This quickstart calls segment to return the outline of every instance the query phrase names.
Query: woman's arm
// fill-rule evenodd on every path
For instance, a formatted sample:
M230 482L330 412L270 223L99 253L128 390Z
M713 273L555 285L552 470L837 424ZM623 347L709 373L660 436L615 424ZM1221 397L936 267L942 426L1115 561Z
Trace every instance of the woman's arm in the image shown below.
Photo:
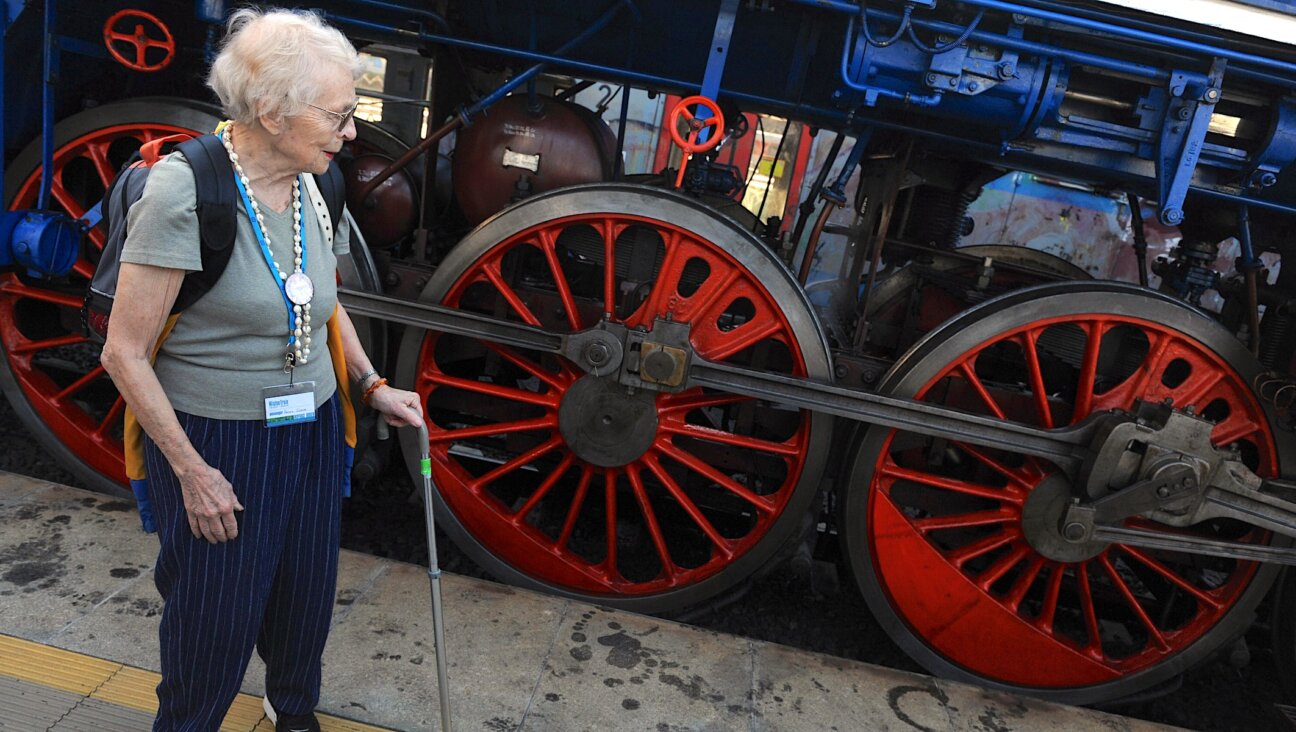
M165 456L180 481L190 527L195 536L216 543L236 538L239 530L233 512L242 510L230 484L219 471L208 465L187 438L153 369L150 356L168 317L185 275L183 270L122 262L118 278L117 291L101 361L141 426Z
M395 426L405 425L416 426L422 424L423 416L419 398L416 393L382 385L372 392L367 400L368 406L383 414L388 424ZM336 324L339 329L349 378L364 392L380 378L364 350L353 324L343 306L339 304L337 308L338 317Z

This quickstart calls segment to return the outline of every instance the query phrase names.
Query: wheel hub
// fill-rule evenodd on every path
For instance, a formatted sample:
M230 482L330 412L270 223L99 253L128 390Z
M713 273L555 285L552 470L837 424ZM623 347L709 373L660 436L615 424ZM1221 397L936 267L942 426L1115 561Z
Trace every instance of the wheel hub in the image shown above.
M1110 544L1100 541L1077 541L1077 537L1071 534L1061 520L1072 502L1073 494L1070 481L1058 473L1044 478L1027 497L1022 515L1022 528L1026 540L1035 550L1048 559L1068 563L1083 562L1098 555Z
M576 381L563 396L558 413L559 429L569 447L582 460L601 467L617 467L631 463L643 455L651 446L658 430L658 418L654 393L621 386L614 378L587 376Z

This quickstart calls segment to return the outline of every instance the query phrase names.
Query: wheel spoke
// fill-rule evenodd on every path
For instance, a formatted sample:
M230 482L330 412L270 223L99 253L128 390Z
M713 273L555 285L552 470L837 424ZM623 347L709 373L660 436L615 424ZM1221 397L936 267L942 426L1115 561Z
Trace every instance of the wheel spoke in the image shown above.
M712 393L684 393L676 395L666 394L659 397L659 412L664 413L686 411L729 405L749 401L751 397L736 394Z
M549 371L542 366L514 352L512 348L497 343L482 341L483 346L548 385L556 391L561 391L569 385L569 381L562 378L558 375Z
M1218 599L1185 579L1171 569L1151 557L1141 550L1127 545L1120 545L1120 550L1141 563L1166 580L1180 588L1211 608L1218 609L1223 607L1223 603Z
M671 298L677 295L684 265L682 261L684 248L682 244L683 236L679 231L670 231L664 238L665 253L657 276L643 305L630 317L626 319L627 327L650 326L649 319L667 311Z
M483 272L518 316L528 324L539 328L542 324L521 298L504 279L495 262L482 268Z
M1028 544L1022 543L1015 547L1007 554L997 560L976 578L976 584L984 591L989 592L992 585L1006 574L1010 570L1026 558L1032 551Z
M1040 476L1025 468L1013 468L992 457L982 448L961 442L955 442L957 447L996 472L1004 476L1019 487L1028 490L1034 487Z
M554 546L560 549L565 547L571 535L582 508L589 486L594 474L593 469L588 466L583 466L575 495L569 508L562 528Z
M99 378L107 374L102 365L98 365L53 396L53 401L60 403L66 402L68 398Z
M616 472L611 469L604 469L605 489L606 533L606 556L604 565L607 576L620 576L617 564L618 549L617 532L617 506L616 483Z
M72 219L79 219L83 218L88 208L79 201L68 191L63 186L57 178L51 188L51 195L54 199L65 211Z
M734 554L731 542L723 538L697 506L686 494L683 489L669 474L656 458L650 455L646 455L643 461L677 502L709 539L714 547L727 559L732 558Z
M1020 536L1020 532L1010 527L1006 527L1001 532L990 535L952 551L947 552L947 559L955 566L961 568L970 560L982 556L1017 540Z
M10 349L12 354L20 355L48 349L85 343L88 339L83 335L74 333L58 337L18 344Z
M1242 416L1232 416L1216 425L1212 432L1211 440L1214 444L1227 446L1244 438L1262 432L1263 427Z
M1130 609L1132 610L1146 630L1156 646L1163 651L1170 651L1170 646L1161 630L1157 627L1133 593L1112 562L1107 553L1099 556L1098 560Z
M563 442L561 435L555 435L548 440L535 447L520 454L478 478L466 483L467 488L474 492L480 491L482 487L490 484L502 477L532 462L538 458L562 446Z
M557 428L553 417L543 417L536 419L519 421L495 423L484 425L432 432L429 436L430 443L456 442L480 437L541 430L552 430Z
M1065 575L1066 567L1061 564L1054 564L1049 579L1039 614L1034 623L1035 626L1046 632L1052 633L1052 629L1058 608L1061 585Z
M552 230L545 229L537 233L545 257L565 312L568 323L573 331L578 331L582 329L579 310L569 284L557 256L556 245L556 236Z
M737 434L719 429L686 423L662 423L661 428L665 432L682 435L711 442L745 448L761 452L790 457L799 455L801 450L799 433L793 437L793 441L783 443Z
M1087 639L1084 649L1086 654L1096 659L1104 658L1101 642L1101 638L1097 615L1093 599L1087 564L1082 563L1076 566L1076 571L1079 597L1081 602L1081 610L1085 625Z
M107 153L109 145L104 143L86 145L86 151L93 164L106 191L116 173L115 169L108 157Z
M925 472L904 468L889 460L881 467L880 471L883 477L918 483L923 485L966 495L979 497L1019 505L1023 502L1021 496L1010 490L937 475Z
M1148 351L1135 371L1120 384L1101 396L1101 404L1105 407L1127 408L1133 405L1135 399L1146 394L1155 376L1159 375L1165 366L1172 340L1169 336L1160 332L1148 333L1144 330L1149 340Z
M924 534L933 531L956 528L965 528L1003 524L1018 518L1018 513L1000 508L999 510L985 511L913 519L913 525Z
M744 350L781 331L782 325L773 319L755 323L749 322L727 333L721 332L718 344L712 348L707 348L702 355L711 361L722 361Z
M102 439L121 417L125 408L125 400L119 396L115 401L105 417L95 430L93 434L96 439Z
M670 555L665 539L654 512L651 507L637 466L629 464L626 468L626 474L640 511L645 521L661 564L661 572L668 581L673 580L676 573L676 567Z
M1046 429L1052 429L1054 425L1047 390L1045 386L1037 348L1038 333L1034 331L1026 331L1018 342L1025 356L1028 376L1036 410L1040 419L1040 424Z
M604 257L603 283L604 287L604 313L608 315L616 313L615 235L613 222L608 219L603 219L597 223L596 228L603 237Z
M425 377L429 382L446 387L450 387L485 395L513 401L556 409L558 405L558 397L548 393L538 393L491 383L449 376L439 372L425 373Z
M82 304L82 297L75 295L26 286L15 278L5 282L0 282L0 293L46 302L60 306L79 310Z
M963 377L972 387L982 401L995 417L1006 420L1006 415L975 372L972 365L968 360L959 364L959 370Z
M744 499L762 513L771 514L775 508L768 498L758 496L692 454L675 446L664 440L659 440L657 446L663 453L724 489Z
M1026 595L1034 584L1044 566L1046 561L1042 556L1036 555L1030 561L1028 565L1016 579L1010 591L1003 601L1008 608L1015 612L1019 612L1021 604Z
M566 474L573 464L575 459L574 455L567 453L557 467L551 471L544 481L527 500L513 515L513 524L520 527L524 522L526 517L552 489L558 482L561 477Z
M1072 423L1078 422L1092 412L1097 372L1098 359L1101 348L1102 335L1105 329L1103 321L1092 321L1086 325L1086 344L1078 380L1076 402L1073 414Z

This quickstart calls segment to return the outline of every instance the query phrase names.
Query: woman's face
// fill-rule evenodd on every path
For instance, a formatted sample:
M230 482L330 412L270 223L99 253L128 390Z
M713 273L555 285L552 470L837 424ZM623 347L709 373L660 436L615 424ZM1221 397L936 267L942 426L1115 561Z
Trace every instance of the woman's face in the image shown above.
M276 151L291 161L298 170L315 174L325 173L331 160L345 141L354 139L356 132L352 114L348 116L343 126L339 128L340 116L352 111L356 102L353 80L349 70L339 67L325 67L318 72L322 75L321 94L317 99L308 100L310 105L302 113L285 119L282 134L278 136Z

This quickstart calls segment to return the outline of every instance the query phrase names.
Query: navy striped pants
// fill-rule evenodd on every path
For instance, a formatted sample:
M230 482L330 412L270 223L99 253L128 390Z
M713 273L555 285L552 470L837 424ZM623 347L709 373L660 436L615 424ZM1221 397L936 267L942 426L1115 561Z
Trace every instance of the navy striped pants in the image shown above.
M267 429L262 421L217 420L179 413L180 423L199 454L228 479L244 509L238 516L239 536L217 545L191 534L178 479L152 440L144 442L150 494L161 544L154 581L164 601L160 630L162 680L157 689L159 706L154 732L217 730L239 689L254 646L266 663L266 690L272 704L280 714L310 713L318 703L322 660L336 587L344 461L343 427L336 393L319 411L317 421Z

